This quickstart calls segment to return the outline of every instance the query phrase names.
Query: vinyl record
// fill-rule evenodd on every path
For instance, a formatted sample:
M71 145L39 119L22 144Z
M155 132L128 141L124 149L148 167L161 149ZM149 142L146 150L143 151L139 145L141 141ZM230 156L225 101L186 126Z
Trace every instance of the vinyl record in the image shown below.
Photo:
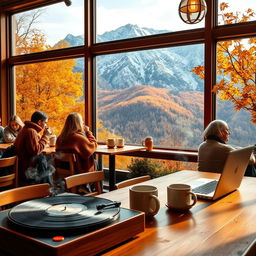
M87 196L67 195L65 196L59 196L43 198L28 201L20 204L14 207L9 211L8 216L9 221L12 225L29 230L55 231L73 231L77 230L88 231L108 224L119 217L120 207L106 207L100 210L96 210L98 205L107 205L113 203L112 201L106 199Z

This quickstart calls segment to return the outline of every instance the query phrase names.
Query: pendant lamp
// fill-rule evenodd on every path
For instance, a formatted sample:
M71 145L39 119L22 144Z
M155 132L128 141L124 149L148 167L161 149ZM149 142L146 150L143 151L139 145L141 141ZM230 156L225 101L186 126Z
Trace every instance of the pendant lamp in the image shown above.
M181 0L180 4L179 5L179 15L180 17L185 23L190 24L195 24L201 21L205 16L207 11L207 7L205 1L206 0Z

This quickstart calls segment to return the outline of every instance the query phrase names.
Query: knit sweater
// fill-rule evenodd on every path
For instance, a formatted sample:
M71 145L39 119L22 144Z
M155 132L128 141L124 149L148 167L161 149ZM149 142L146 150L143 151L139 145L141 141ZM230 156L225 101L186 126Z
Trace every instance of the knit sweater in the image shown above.
M91 131L87 131L85 136L84 134L78 133L71 133L65 141L60 141L60 139L58 136L56 143L56 151L68 152L76 154L77 160L75 164L76 173L81 173L86 172L95 171L95 165L93 155L97 147L97 143L96 140Z
M214 172L221 173L223 170L225 163L225 162L230 151L236 149L229 145L218 142L219 141L211 140L207 139L207 140L200 144L198 151L198 170L201 171Z
M25 175L25 170L32 165L32 161L33 157L39 154L45 149L47 142L47 137L45 136L40 136L40 134L39 133L43 130L40 126L33 122L29 121L25 121L25 125L21 131L19 133L16 138L15 143L14 141L15 150L18 156L19 170L19 185L23 185L27 183L27 181Z

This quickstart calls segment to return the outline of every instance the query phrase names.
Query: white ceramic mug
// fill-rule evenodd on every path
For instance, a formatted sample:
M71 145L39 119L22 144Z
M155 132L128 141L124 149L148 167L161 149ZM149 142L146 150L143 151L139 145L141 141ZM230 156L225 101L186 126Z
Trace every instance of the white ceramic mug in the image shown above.
M56 145L56 141L57 137L56 135L51 135L49 139L49 145L51 146L55 146Z
M108 138L107 141L107 146L110 148L114 148L116 144L116 139L114 138Z
M197 201L197 197L196 196L191 190L191 186L186 184L172 184L167 187L167 207L170 209L180 211L184 211L188 210L193 206L195 205Z
M124 139L123 138L120 138L116 139L116 145L119 149L120 148L124 147Z
M158 196L158 191L156 187L149 185L136 185L129 189L129 193L130 209L136 210L144 212L146 216L151 216L156 215L160 208L160 202L157 196Z

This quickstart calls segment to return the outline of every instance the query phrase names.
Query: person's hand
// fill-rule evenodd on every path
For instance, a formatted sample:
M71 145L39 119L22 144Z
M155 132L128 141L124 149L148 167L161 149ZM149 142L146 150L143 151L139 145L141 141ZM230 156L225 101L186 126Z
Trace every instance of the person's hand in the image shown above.
M43 135L47 137L49 137L52 133L50 128L48 127L47 126L44 130Z

